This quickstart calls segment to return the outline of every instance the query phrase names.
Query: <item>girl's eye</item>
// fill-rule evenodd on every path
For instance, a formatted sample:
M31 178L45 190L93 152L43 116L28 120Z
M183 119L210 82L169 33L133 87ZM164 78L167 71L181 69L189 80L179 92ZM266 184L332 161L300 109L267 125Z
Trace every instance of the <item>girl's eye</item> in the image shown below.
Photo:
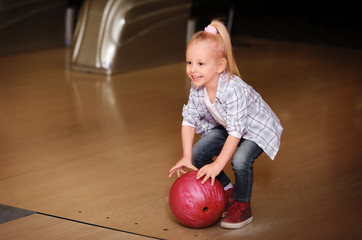
M197 63L201 66L203 66L205 64L203 63Z
M188 66L189 65L192 63L188 61L186 62Z

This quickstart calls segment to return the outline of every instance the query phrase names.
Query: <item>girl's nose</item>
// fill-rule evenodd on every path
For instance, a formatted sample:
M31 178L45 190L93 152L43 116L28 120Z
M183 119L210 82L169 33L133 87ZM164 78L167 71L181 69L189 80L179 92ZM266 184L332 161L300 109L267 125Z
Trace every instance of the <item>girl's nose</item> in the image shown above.
M194 64L190 64L190 72L194 72L195 70L195 65Z

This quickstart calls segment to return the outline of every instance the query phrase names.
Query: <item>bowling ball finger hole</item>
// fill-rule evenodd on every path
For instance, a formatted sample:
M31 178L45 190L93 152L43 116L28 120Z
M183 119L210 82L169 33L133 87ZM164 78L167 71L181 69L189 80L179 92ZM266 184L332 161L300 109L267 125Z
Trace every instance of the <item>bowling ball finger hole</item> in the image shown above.
M203 210L203 212L207 212L209 210L208 207L204 207Z

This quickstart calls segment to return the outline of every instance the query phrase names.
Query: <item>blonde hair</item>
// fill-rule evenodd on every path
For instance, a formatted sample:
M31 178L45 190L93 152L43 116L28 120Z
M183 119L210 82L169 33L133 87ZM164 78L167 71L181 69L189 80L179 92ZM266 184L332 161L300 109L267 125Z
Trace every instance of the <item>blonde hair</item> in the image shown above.
M240 73L235 61L233 54L232 48L231 41L228 31L224 24L221 21L217 20L213 20L209 25L213 26L219 32L216 34L204 31L200 31L193 35L189 41L188 46L192 43L196 41L200 41L211 40L218 44L220 51L221 49L220 53L222 57L226 58L227 62L227 64L225 70L229 77L229 79L233 77L233 75L236 75L240 77Z

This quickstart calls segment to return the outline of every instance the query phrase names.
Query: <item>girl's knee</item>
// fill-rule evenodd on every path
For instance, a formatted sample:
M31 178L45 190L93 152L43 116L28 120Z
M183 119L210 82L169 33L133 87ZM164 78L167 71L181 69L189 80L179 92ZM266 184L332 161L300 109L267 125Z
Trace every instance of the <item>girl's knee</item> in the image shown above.
M253 168L253 164L255 159L250 155L248 154L236 153L233 158L232 160L232 164L233 168L234 169L242 171L247 171Z
M233 168L242 170L251 169L256 158L263 152L261 148L258 145L251 141L247 140L244 139L235 154L232 160Z
M249 160L244 158L239 158L237 159L233 158L232 163L231 163L234 170L244 171L250 169L252 166L252 161Z

